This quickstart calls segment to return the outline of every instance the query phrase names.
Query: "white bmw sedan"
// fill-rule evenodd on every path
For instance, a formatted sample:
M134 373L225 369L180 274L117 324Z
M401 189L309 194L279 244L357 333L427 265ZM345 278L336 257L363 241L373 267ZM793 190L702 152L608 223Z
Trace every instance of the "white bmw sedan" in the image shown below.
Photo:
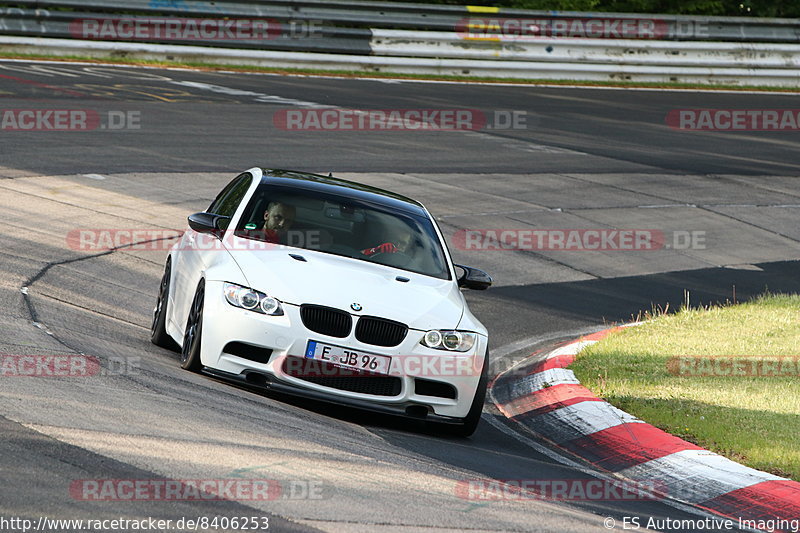
M150 331L152 343L168 348L180 348L182 368L269 389L368 410L431 421L447 432L466 436L472 434L479 423L487 385L487 329L470 313L460 288L487 289L493 280L481 270L453 264L439 227L424 206L411 199L384 190L331 177L298 172L253 168L230 181L206 211L189 216L189 228L169 252Z

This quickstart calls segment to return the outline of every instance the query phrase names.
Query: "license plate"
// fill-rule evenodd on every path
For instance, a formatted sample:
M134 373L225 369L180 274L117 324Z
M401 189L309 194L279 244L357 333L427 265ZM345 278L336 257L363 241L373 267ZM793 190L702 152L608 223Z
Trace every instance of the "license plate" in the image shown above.
M309 340L305 354L306 359L312 359L332 364L339 367L381 374L389 374L391 363L391 357L382 355L359 351L349 348L326 344L317 341Z

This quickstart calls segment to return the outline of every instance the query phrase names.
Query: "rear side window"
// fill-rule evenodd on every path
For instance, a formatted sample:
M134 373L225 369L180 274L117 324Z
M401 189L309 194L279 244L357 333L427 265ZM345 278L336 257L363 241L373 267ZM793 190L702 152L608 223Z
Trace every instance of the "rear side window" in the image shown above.
M244 173L233 180L223 189L208 209L207 212L228 217L232 217L248 190L252 181L252 175L249 173ZM220 229L227 229L227 222L220 221Z

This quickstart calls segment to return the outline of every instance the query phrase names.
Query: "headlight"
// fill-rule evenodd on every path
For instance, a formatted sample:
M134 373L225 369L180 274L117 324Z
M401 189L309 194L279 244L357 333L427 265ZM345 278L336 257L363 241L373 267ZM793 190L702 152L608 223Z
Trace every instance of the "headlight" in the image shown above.
M430 348L452 351L465 352L470 350L475 344L477 337L475 333L453 330L431 330L425 333L420 343Z
M274 316L280 316L284 314L279 300L258 291L232 283L224 283L224 291L225 297L229 304L259 313Z

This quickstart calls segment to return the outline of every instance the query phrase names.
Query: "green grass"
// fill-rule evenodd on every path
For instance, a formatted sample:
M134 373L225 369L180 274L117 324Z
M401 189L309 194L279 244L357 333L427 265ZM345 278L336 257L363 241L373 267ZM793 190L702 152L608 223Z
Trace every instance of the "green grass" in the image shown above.
M668 432L752 467L800 481L800 315L800 295L765 295L749 303L695 310L684 308L672 315L661 314L639 326L618 331L583 351L571 368L584 385L614 405ZM700 357L681 361L698 362L700 366L676 365L676 358ZM768 375L746 375L754 363ZM740 367L730 367L731 358L742 363ZM740 375L718 375L729 369Z
M800 88L792 87L747 86L718 84L637 82L627 81L587 81L489 77L444 75L404 74L388 72L283 68L240 65L226 65L197 62L146 60L122 57L106 58L96 58L78 55L12 54L0 52L0 59L27 59L34 60L41 59L55 61L80 61L112 65L134 65L171 68L184 68L201 70L269 73L291 75L320 75L336 77L357 77L364 78L420 80L516 84L529 85L562 85L592 87L651 88L696 90L700 89L713 90L778 92L791 92L800 93Z

